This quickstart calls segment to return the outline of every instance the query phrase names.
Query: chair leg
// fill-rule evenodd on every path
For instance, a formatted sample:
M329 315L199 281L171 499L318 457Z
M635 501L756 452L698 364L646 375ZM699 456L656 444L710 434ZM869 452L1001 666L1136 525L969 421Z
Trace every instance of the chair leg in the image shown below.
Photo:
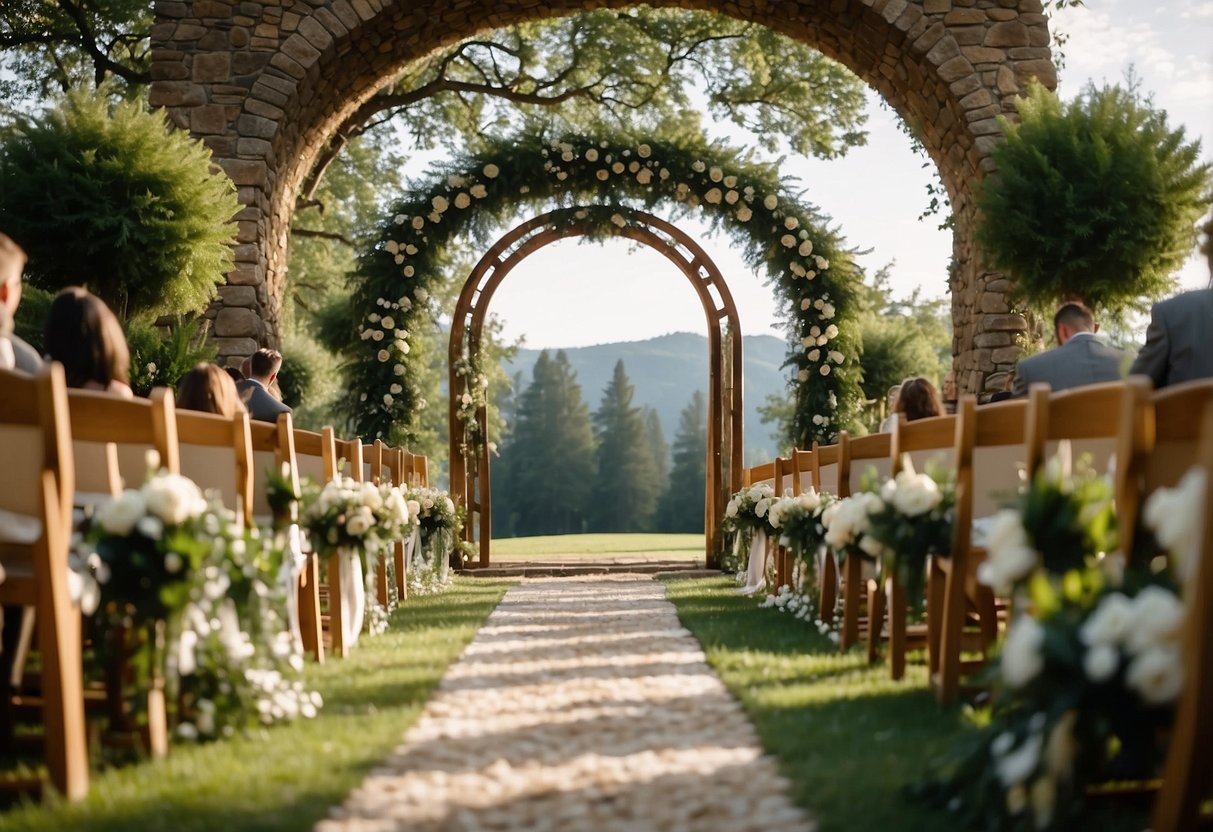
M377 559L376 568L376 589L378 602L381 607L386 610L390 601L388 579L389 581L387 557L386 553L381 553Z
M313 655L318 663L322 664L325 659L322 635L319 588L319 560L317 555L310 553L307 557L307 563L299 574L298 597L299 619L304 651Z
M349 649L345 643L344 630L344 606L342 602L342 595L340 571L340 555L332 555L328 561L328 601L330 640L332 655L337 658L346 658Z
M905 590L895 578L889 577L886 582L887 608L890 635L889 658L891 678L896 681L904 678L906 661L906 650L907 602Z
M869 580L867 584L868 602L868 634L867 649L869 666L877 663L879 659L879 645L882 635L885 606L885 594L881 590L877 581Z
M819 590L819 618L828 623L832 621L837 601L837 575L835 559L828 550L823 550L818 562L821 566L818 570Z
M407 575L406 571L407 567L405 544L403 541L398 541L394 547L395 571L395 578L398 600L402 602L407 598Z
M944 559L937 556L932 556L928 559L927 570L927 614L928 658L929 678L933 680L939 671L941 638L944 615L944 597L948 570L943 563Z
M961 641L963 636L967 599L966 585L968 568L964 557L953 556L947 574L944 591L943 614L940 631L940 657L936 685L937 700L941 706L949 706L955 702L959 694Z
M845 652L858 641L858 632L862 582L862 564L859 558L849 557L844 561L845 582L843 588L843 623L840 641L840 649Z

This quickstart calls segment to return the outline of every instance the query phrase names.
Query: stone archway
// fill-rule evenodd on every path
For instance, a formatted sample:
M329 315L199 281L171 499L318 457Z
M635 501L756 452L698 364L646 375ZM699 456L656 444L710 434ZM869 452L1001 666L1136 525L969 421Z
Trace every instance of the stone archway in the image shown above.
M705 562L710 567L718 565L720 550L719 524L730 494L742 487L743 457L742 340L738 313L730 291L717 266L692 238L670 223L644 211L625 211L626 220L611 233L642 243L661 253L677 267L695 289L707 319L709 347L709 379L705 505ZM449 434L451 491L469 513L464 532L466 541L479 541L479 567L489 567L492 513L490 491L490 457L487 441L487 406L483 398L475 408L473 431L468 430L468 420L458 404L459 367L471 366L468 359L478 353L483 324L495 292L509 274L522 260L544 247L563 239L600 233L597 225L567 220L581 209L564 208L542 214L509 231L484 253L465 282L453 315L448 350L449 382ZM469 434L477 431L482 441L469 442Z
M480 30L574 12L588 6L623 8L630 0L494 0L478 5L456 0L335 0L248 2L233 0L155 0L151 105L166 107L174 124L204 139L238 187L241 204L235 267L213 313L220 355L244 355L257 343L276 342L285 274L286 243L297 189L341 121L408 63ZM955 212L954 271L951 281L956 365L962 390L981 390L990 374L1010 369L1017 354L1012 336L1026 327L1022 318L1009 314L1006 279L982 266L974 241L974 187L991 167L989 155L999 135L997 115L1014 115L1012 99L1033 76L1051 89L1057 84L1041 0L793 0L766 3L708 0L652 0L652 5L698 8L761 24L814 47L851 69L921 131L924 147L938 167Z

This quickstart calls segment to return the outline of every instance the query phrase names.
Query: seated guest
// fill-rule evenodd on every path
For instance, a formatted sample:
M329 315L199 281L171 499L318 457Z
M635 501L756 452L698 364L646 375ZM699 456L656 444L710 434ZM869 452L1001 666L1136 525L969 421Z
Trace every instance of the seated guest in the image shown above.
M898 395L901 385L896 383L888 388L886 401L888 414L881 422L879 426L879 432L890 432L897 421L898 417L895 411Z
M941 387L942 403L945 413L952 414L956 412L958 393L955 370L950 368L943 378Z
M12 343L13 331L13 320L6 306L0 305L0 369L10 370L15 368L16 361Z
M252 355L249 361L249 377L236 385L251 418L262 421L276 422L280 413L290 413L291 409L272 395L270 386L276 378L282 363L282 356L277 351L263 348Z
M1190 291L1159 302L1151 308L1151 320L1146 333L1146 342L1133 364L1130 373L1149 375L1157 388L1197 379L1213 378L1213 284L1206 288ZM1205 227L1206 238L1204 249L1209 259L1210 272L1213 276L1213 219Z
M903 414L906 421L912 421L944 415L943 407L931 382L921 376L902 381L894 410L894 417Z
M1127 354L1106 344L1096 337L1097 328L1091 310L1082 304L1072 302L1061 305L1054 317L1054 330L1058 346L1045 352L1019 360L1015 371L1014 394L1018 397L1025 396L1031 383L1048 382L1053 392L1101 382L1121 380L1129 361Z
M225 371L213 364L204 362L197 365L182 377L176 396L176 408L212 413L230 418L236 414L245 412L245 408L240 400L235 383Z
M134 398L129 383L130 356L125 338L118 320L102 300L80 287L69 287L62 290L52 302L46 324L45 347L48 358L63 365L66 383L69 388L104 391L127 398Z
M0 304L11 323L15 318L22 294L22 274L27 258L25 252L7 235L0 233ZM15 369L28 373L36 373L43 363L37 351L17 335L11 334L7 337L12 352Z

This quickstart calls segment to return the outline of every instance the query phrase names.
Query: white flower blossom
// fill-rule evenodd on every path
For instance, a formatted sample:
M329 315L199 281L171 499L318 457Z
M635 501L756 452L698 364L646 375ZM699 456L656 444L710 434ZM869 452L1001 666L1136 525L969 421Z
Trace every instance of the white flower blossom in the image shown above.
M770 211L775 210L778 205L778 199L776 195L771 194L764 197L763 204L766 209Z
M435 212L439 214L443 213L449 208L449 202L444 196L438 195L431 200L431 204Z
M483 175L490 179L496 178L500 172L497 165L490 163L483 168Z
M1182 688L1184 675L1180 653L1174 647L1151 647L1135 657L1128 667L1125 677L1126 684L1138 693L1144 701L1150 704L1164 704L1174 701L1178 696Z
M136 523L147 511L147 506L143 496L139 491L126 490L117 498L100 506L96 513L96 520L108 535L128 536L134 528Z
M471 203L471 197L468 193L461 191L454 196L454 206L459 209L466 209Z
M747 205L743 205L737 210L735 215L738 221L745 222L752 218L752 210Z
M709 178L714 182L721 182L724 175L721 168L714 166L709 170Z
M1045 666L1041 650L1044 640L1044 630L1036 620L1028 615L1023 615L1013 623L1007 636L1002 650L1000 667L1003 678L1010 687L1017 689L1025 686L1038 676Z
M711 188L704 196L705 201L710 204L719 204L724 197L720 188Z

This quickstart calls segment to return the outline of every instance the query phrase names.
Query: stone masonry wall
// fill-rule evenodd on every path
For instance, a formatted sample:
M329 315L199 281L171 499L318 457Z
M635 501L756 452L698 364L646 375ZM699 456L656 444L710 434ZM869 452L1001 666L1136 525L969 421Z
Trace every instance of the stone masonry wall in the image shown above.
M238 188L241 205L234 268L209 314L222 359L231 364L260 345L277 345L286 268L286 245L297 192L318 155L344 118L412 60L485 29L592 8L625 7L625 0L155 0L151 103L166 109L173 123L205 141ZM1054 88L1047 22L1039 0L651 0L651 5L707 9L764 25L807 43L845 65L880 92L917 129L947 188L956 216L952 289L956 365L961 389L973 391L1000 384L1017 356L1013 339L1026 323L1008 310L1005 278L982 267L973 240L973 185L990 170L989 152L999 137L998 115L1014 113L1012 101L1032 76Z

